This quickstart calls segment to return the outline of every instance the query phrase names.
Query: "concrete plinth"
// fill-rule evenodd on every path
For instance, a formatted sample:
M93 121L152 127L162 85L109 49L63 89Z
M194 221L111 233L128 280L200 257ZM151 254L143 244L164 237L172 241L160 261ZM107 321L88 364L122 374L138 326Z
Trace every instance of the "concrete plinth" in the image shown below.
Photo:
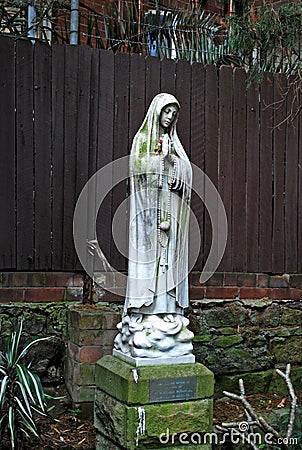
M208 450L212 447L205 442L203 434L212 432L214 378L213 373L200 363L190 364L135 367L127 362L112 356L106 356L97 362L96 371L95 426L97 430L96 450L143 449L150 449L157 450L165 448L180 449Z

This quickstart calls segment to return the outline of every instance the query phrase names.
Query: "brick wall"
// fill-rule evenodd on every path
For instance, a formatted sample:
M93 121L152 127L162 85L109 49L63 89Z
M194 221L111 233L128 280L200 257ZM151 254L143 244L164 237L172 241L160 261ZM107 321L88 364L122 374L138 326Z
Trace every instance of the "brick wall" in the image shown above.
M199 282L199 273L192 273L190 276L190 300L217 299L258 299L265 298L278 300L279 299L300 300L302 296L302 275L293 274L277 275L271 275L260 273L222 273L216 272L204 285Z
M302 274L269 275L262 273L242 273L216 272L207 282L203 284L199 282L200 273L194 272L189 275L190 299L196 301L206 299L259 299L263 298L274 299L300 300L302 296ZM110 274L103 274L101 283L109 289L98 286L95 289L95 297L102 301L109 302L114 301L123 302L123 294L125 291L124 280L118 276L114 277ZM110 288L114 288L114 293L110 292ZM120 298L116 293L120 294Z
M71 309L68 313L68 340L65 371L65 379L67 389L72 399L74 408L80 408L83 415L89 416L92 415L95 390L95 363L102 357L112 353L113 343L115 337L117 333L117 325L121 317L121 308L111 309L105 306L86 306L82 305Z
M47 272L2 272L0 275L0 303L41 303L69 301L81 301L83 292L83 275L75 273Z

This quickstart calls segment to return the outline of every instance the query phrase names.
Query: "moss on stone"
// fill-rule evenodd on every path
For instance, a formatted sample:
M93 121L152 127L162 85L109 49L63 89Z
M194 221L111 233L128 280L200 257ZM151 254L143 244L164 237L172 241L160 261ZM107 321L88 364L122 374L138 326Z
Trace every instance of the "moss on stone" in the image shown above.
M274 354L276 362L291 363L302 364L302 354L301 350L302 346L302 336L289 336L291 337L285 338L281 341L282 338L275 338L273 344L272 349L272 353Z
M219 337L214 340L214 346L225 348L230 347L239 343L243 341L243 339L241 335L231 335L229 336L225 336Z
M284 379L279 376L276 372L277 371L272 371L272 379L269 387L269 391L274 392L282 392L286 393L287 392L287 388ZM291 368L291 372L290 376L294 389L296 392L302 389L302 367L300 366L297 367L293 366ZM284 372L286 369L284 364L284 366L284 367L280 369Z
M300 326L302 322L302 311L295 309L285 307L282 309L281 322L284 325L293 325Z
M144 415L145 421L145 428L144 433L137 435L137 431L141 422L139 413L138 406L130 406L105 393L97 388L95 400L95 426L98 431L109 440L114 441L117 445L130 450L139 449L148 449L163 448L160 440L160 436L169 437L169 443L163 447L173 446L170 437L174 434L179 435L182 433L209 432L212 430L212 424L213 404L211 399L172 403L160 403L143 405L140 413ZM174 436L176 446L178 445L177 436ZM200 447L205 449L208 447Z
M208 334L204 335L195 335L193 339L194 342L208 342L212 340L212 335Z
M235 328L229 327L224 327L220 328L216 330L216 334L228 335L232 335L235 334L236 330Z
M239 379L243 379L245 388L247 395L259 393L268 392L269 388L273 375L272 370L265 370L267 371L256 372L242 373L231 375L223 375L215 377L215 397L219 398L223 396L223 391L233 392L239 394Z
M239 324L243 324L246 319L245 310L243 307L235 305L228 306L224 306L224 308L214 308L206 310L203 314L205 322L209 327L213 327L217 328L237 326Z
M139 376L137 384L133 378L132 365L111 355L107 355L102 358L96 364L96 386L100 387L102 390L120 400L130 404L148 404L150 400L150 380L164 378L173 378L191 376L196 376L196 398L199 399L212 397L214 388L214 377L212 372L200 363L190 364L167 365L149 366L144 366L137 369Z

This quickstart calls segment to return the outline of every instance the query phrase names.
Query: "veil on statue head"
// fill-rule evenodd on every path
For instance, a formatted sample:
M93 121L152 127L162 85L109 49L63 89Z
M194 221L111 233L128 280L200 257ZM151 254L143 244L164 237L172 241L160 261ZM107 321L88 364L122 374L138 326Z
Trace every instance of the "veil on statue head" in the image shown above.
M169 105L175 105L178 107L178 111L170 127L169 134L174 146L174 149L178 157L183 159L188 160L186 153L178 137L176 130L176 124L178 119L180 106L179 102L172 94L166 93L160 93L153 98L143 122L133 140L131 151L131 156L137 157L142 156L148 156L152 154L158 141L159 137L160 116L163 108Z

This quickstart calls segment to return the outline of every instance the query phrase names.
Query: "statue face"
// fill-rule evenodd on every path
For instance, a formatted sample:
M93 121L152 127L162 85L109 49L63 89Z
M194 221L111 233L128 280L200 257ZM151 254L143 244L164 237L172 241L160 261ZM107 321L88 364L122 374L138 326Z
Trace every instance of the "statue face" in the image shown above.
M165 129L169 127L175 118L178 111L178 107L176 105L170 104L172 105L168 105L163 108L160 115L160 127L164 128Z

